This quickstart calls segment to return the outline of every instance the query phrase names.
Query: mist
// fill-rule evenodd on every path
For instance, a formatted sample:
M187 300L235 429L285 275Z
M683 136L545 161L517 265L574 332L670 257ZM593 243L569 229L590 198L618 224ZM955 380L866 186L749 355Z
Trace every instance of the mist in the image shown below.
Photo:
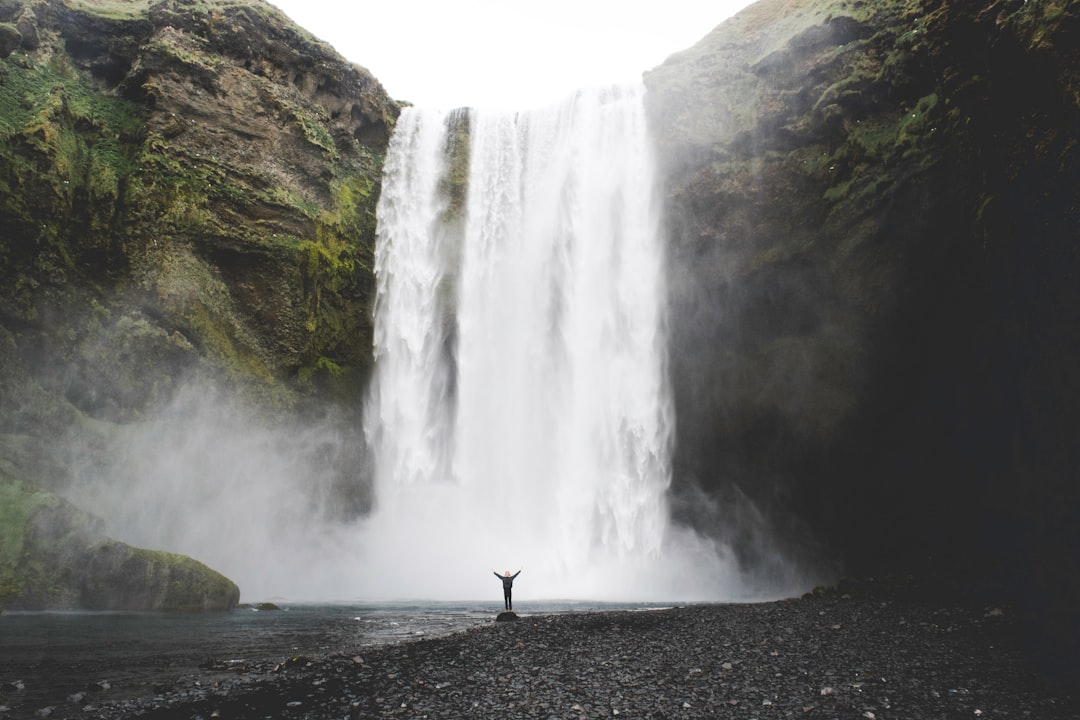
M144 421L117 427L104 444L92 450L76 442L69 449L73 478L65 494L75 503L104 519L108 535L132 545L186 554L225 574L240 586L243 601L340 602L406 600L497 600L501 588L490 572L525 568L516 585L518 600L569 599L604 601L738 601L777 597L799 590L800 577L762 579L742 570L728 545L677 525L667 528L656 553L640 556L589 546L569 564L545 546L528 546L529 526L541 522L559 528L558 519L536 517L536 506L525 505L510 523L472 511L470 498L451 483L403 494L394 512L366 512L362 509L371 481L362 430L330 419L314 424L287 424L261 415L237 397L200 383L189 383L161 411Z
M528 113L475 112L470 121L471 157L464 223L445 223L444 166L449 114L407 108L391 143L379 213L374 377L362 413L300 421L262 413L227 391L193 379L158 413L110 432L104 447L73 449L75 473L68 496L106 521L110 535L129 544L190 555L235 580L245 601L497 600L501 586L490 573L524 569L515 586L518 599L675 602L761 600L800 594L813 582L774 538L770 522L756 500L736 491L738 478L721 479L722 492L688 483L672 459L680 434L694 438L701 430L677 422L669 379L668 303L660 206L640 87L584 90L556 106Z

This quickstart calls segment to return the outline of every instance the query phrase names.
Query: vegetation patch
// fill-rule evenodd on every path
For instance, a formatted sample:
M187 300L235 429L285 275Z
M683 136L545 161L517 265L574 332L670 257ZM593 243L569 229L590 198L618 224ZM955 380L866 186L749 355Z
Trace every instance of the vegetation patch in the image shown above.
M26 527L38 509L49 502L52 497L50 493L25 489L18 481L6 476L4 468L0 465L0 607L5 606L10 598L18 596L23 591L23 583L18 570L22 560Z

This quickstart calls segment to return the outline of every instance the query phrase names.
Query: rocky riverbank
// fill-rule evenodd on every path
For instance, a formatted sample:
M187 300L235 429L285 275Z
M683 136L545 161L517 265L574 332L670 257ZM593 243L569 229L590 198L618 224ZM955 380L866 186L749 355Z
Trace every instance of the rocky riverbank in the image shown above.
M449 636L365 649L343 647L320 657L272 657L231 669L225 659L208 659L189 675L161 685L154 696L108 702L107 693L56 702L51 717L128 718L370 718L374 717L485 718L979 718L1080 718L1080 698L1036 670L1025 637L1025 621L1012 607L954 598L935 599L877 582L781 602L738 605L704 605L650 611L531 616L524 612L519 622L493 623ZM23 708L26 717L45 716L41 708ZM22 716L10 709L0 717Z

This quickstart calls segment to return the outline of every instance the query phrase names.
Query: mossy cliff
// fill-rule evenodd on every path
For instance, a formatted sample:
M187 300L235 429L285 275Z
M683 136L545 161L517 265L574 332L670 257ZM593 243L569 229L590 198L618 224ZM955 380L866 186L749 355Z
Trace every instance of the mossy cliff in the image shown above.
M111 423L133 422L170 399L182 382L193 377L231 385L252 401L275 410L313 412L328 402L354 406L371 364L374 216L383 157L399 107L367 71L348 62L261 0L0 0L0 432L13 443L70 433L107 437ZM122 552L97 538L87 568L138 564L155 583L174 582L189 570L139 551ZM23 604L69 605L74 585L24 576ZM55 462L52 443L37 443L26 472ZM22 476L14 477L4 491L34 499ZM151 605L199 605L197 599L155 596ZM141 606L151 596L132 585L120 595ZM66 510L53 519L77 530L85 525ZM15 545L5 545L2 562L16 568ZM84 583L81 598L99 597ZM27 511L25 529L40 516ZM112 606L100 597L92 606Z
M792 550L815 538L856 573L914 569L1008 585L1023 599L1039 598L1041 615L1076 642L1080 577L1080 444L1080 254L1077 243L1080 214L1080 5L1062 0L973 2L934 0L761 0L646 76L650 110L667 179L673 375L678 416L677 485L683 515L703 528L732 527L744 541L762 530L753 518L766 517ZM698 491L723 501L715 505L697 502Z
M369 73L349 63L263 2L123 2L117 1L11 2L0 3L0 20L14 28L22 43L0 62L0 221L5 235L0 260L0 319L37 382L48 388L71 387L65 398L83 413L122 420L168 395L180 373L199 367L249 383L257 393L286 400L315 381L340 393L358 387L370 361L372 262L375 206L383 155L398 108ZM36 370L68 361L64 380ZM5 413L33 415L32 407L5 407Z

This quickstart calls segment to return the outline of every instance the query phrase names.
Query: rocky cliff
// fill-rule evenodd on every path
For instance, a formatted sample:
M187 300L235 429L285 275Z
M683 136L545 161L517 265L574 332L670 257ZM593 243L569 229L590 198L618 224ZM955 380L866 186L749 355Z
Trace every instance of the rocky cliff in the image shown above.
M398 108L369 73L349 63L262 2L72 2L3 2L0 19L20 44L8 48L0 68L0 217L6 238L0 261L0 290L6 339L43 389L65 388L64 398L81 412L110 420L134 418L142 407L166 397L178 374L200 366L257 383L268 392L364 372L370 361L372 253L381 161ZM66 379L36 372L55 358L69 359ZM33 408L10 398L4 415L32 421Z
M677 479L683 516L709 531L725 526L745 540L769 527L797 552L815 543L853 572L918 571L1010 587L1046 621L1044 637L1060 650L1080 638L1073 610L1080 578L1080 486L1080 413L1080 150L1075 131L1080 125L1080 7L1074 2L899 0L761 0L645 77L668 181L672 355L678 417ZM718 505L699 503L701 495L723 500Z
M117 423L131 423L168 400L192 376L232 387L263 407L316 413L327 400L356 400L371 360L372 252L382 159L399 107L367 71L346 61L265 2L219 0L0 0L0 449L27 448L6 479L13 497L34 492L21 481L39 477L36 489L60 487L64 470L54 439L73 433L103 448ZM21 606L75 604L75 587L92 607L201 605L201 600L156 597L156 583L173 584L191 567L103 542L97 528L93 556L45 558L47 581L29 579L14 543L4 545L0 567L21 568L25 587L4 586L4 597ZM85 534L94 523L73 512L51 513L53 531ZM141 591L135 581L116 584L116 598L102 594L121 566L151 579ZM61 576L83 562L102 571L95 587ZM22 518L29 534L44 515L36 511ZM22 505L58 507L56 498Z

